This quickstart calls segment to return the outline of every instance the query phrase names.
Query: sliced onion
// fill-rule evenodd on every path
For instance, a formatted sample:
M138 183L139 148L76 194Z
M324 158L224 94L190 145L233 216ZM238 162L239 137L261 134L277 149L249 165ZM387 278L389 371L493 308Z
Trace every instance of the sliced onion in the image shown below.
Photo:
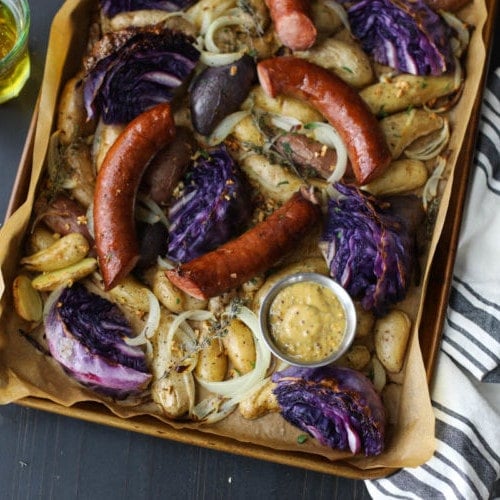
M137 201L138 201L147 208L147 211L143 211L142 213L148 213L147 217L154 222L148 222L151 223L160 222L169 228L169 223L167 218L164 212L158 204L150 197L142 194L137 194ZM141 213L140 207L136 207L136 215L137 212Z
M438 135L435 139L424 145L419 147L409 147L405 149L405 155L409 158L424 161L432 159L439 155L448 143L450 136L450 132L448 120L444 119L443 126Z
M203 421L204 423L211 424L215 423L225 418L235 410L237 404L232 401L215 396L215 397L206 398L197 404L190 413L190 417L194 420Z
M250 111L244 110L242 111L237 111L225 117L217 126L209 137L208 139L208 143L210 146L214 146L220 143L225 140L228 135L232 132L237 124L244 118L250 114Z
M335 150L337 155L337 162L334 170L327 180L329 184L339 181L345 174L348 158L346 146L334 127L327 123L321 122L311 122L313 136L317 141Z
M387 378L386 372L384 368L381 363L376 356L372 356L373 378L373 384L376 390L380 393L386 384Z
M57 288L53 291L51 292L50 293L45 301L43 309L43 318L45 324L45 319L51 311L54 304L59 298L61 294L65 287L66 286L62 286Z
M423 205L424 210L427 211L429 205L432 200L437 196L437 192L439 184L444 172L446 165L446 160L442 157L438 157L436 165L431 175L425 185L423 191L422 195Z
M271 354L265 345L257 316L246 307L241 307L235 316L241 321L253 332L256 352L256 361L254 369L242 376L227 380L218 382L209 382L197 379L198 383L207 390L213 393L230 399L234 405L241 401L247 392L250 390L264 378L271 360Z
M94 222L93 207L93 203L92 201L87 209L86 214L87 227L89 234L93 237L91 238L95 238L94 229Z
M282 115L272 114L270 118L271 123L275 126L288 132L293 131L299 130L303 127L303 123L299 120L295 118L290 116Z
M351 33L351 29L347 13L344 7L337 2L333 0L325 0L324 5L334 11L338 16L342 22L345 28Z
M205 34L213 20L231 9L237 3L233 0L228 0L226 1L211 2L210 5L204 6L201 15L201 20L196 18L197 10L197 6L188 10L187 13L188 18L195 24L200 24L200 33Z
M463 90L463 72L462 67L459 60L455 57L455 66L453 86L454 91L449 94L453 96L447 100L442 106L434 108L430 103L425 103L423 107L425 110L440 114L448 112L457 102L460 98Z
M200 56L200 62L201 62L208 66L213 67L228 65L240 59L245 53L245 51L241 51L226 53L216 53L205 51L201 51Z
M210 52L217 53L222 52L215 42L214 38L217 31L221 28L228 26L234 25L238 25L247 28L248 24L243 16L227 15L216 18L211 24L210 24L205 34L204 39L204 44L206 49Z
M189 335L186 328L181 330L181 326L188 320L201 321L209 320L214 318L213 314L209 311L205 310L197 310L192 310L186 311L178 315L177 316L170 326L167 335L166 342L166 346L169 353L172 352L173 344L173 340L176 334L180 331L184 333L185 335ZM197 341L194 337L189 340L194 343Z
M458 42L454 48L454 52L455 56L460 57L465 49L468 47L470 40L470 33L467 27L467 24L465 23L454 14L450 12L444 11L440 11L440 15L445 21L457 34L457 38L455 40Z
M136 337L130 338L126 338L125 340L128 345L135 346L146 344L148 339L152 339L158 328L160 320L160 306L159 301L152 291L146 289L145 293L148 295L149 306L148 317L142 330Z
M157 259L157 264L160 269L173 269L175 268L175 264L171 261L167 259L160 256L158 256Z

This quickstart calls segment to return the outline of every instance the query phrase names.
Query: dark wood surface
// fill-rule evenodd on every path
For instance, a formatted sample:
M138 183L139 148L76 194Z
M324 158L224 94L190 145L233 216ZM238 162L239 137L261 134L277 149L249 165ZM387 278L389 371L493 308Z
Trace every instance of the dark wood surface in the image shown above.
M267 498L308 499L369 499L362 481L347 479L164 440L15 405L0 406L0 499L141 499L169 498L198 499L226 498L245 499ZM19 98L0 106L0 221L6 212L15 177L41 82L51 21L63 0L35 0L30 2L32 11L32 28L30 38L32 69L31 77ZM497 15L494 49L491 64L493 68L500 64L500 22Z

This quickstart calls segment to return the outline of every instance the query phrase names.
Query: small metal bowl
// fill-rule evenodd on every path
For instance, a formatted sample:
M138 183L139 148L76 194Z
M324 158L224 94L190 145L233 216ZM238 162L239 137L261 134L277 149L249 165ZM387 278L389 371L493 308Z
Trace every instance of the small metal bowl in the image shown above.
M327 365L333 362L342 356L350 347L354 339L356 323L356 313L353 301L344 288L332 279L327 276L316 273L296 273L285 277L280 280L271 287L261 304L259 312L259 319L262 332L266 343L270 350L280 359L292 365L306 367L317 367ZM312 282L317 283L330 289L337 297L344 310L346 322L342 341L338 348L326 357L320 360L308 361L301 360L282 351L271 336L269 321L270 310L274 300L280 291L287 287L300 282Z

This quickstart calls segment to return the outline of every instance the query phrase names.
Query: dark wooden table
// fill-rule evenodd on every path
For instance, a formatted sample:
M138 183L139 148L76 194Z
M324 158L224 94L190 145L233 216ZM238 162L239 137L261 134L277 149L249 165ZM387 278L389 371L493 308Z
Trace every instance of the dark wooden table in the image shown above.
M188 498L199 499L223 498L248 499L264 498L311 499L369 499L363 482L299 469L182 444L73 419L15 405L0 406L0 499L123 499ZM32 16L32 28L30 38L32 74L20 97L0 107L0 220L3 220L41 82L51 21L63 0L35 0L31 2ZM491 68L500 64L500 28L496 34ZM500 27L500 19L495 24Z

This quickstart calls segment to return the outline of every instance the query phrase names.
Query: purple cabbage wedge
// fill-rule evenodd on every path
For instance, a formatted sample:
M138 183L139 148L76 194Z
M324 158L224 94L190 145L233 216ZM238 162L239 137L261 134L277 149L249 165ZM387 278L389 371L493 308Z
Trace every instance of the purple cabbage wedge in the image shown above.
M245 177L224 146L220 146L200 155L194 162L184 183L184 189L169 210L168 217L170 222L168 251L167 256L177 262L186 262L214 249L242 232L245 228L251 214L250 190Z
M142 28L132 28L106 34L93 48L92 54L85 62L86 74L84 80L84 102L88 117L101 116L105 124L125 124L143 112L160 103L169 102L174 98L175 91L186 82L198 62L200 54L193 44L195 40L180 32L174 32L156 25Z
M379 455L384 449L386 417L381 400L369 379L362 374L350 368L329 365L321 368L308 368L290 367L273 375L272 379L277 385L273 391L279 404L281 415L289 422L315 438L323 445L343 451L350 451L354 454L363 453L367 456Z
M143 351L138 347L128 345L123 338L133 336L132 329L121 311L116 305L104 298L87 290L82 284L77 283L72 286L63 289L53 302L44 320L46 335L49 349L52 355L73 378L92 389L119 398L140 394L148 385L151 379Z
M372 55L376 62L390 66L403 72L418 75L439 75L454 68L453 52L450 43L452 31L448 24L422 0L401 1L397 0L362 0L353 4L347 11L352 33L361 43L365 51Z
M328 203L328 208L320 246L329 267L331 276L342 285L353 298L360 299L364 309L373 311L378 317L386 314L390 306L402 300L405 296L408 290L416 258L415 239L414 229L400 216L393 211L390 202L376 199L355 187L338 183L334 186L340 194L337 199L331 198Z
M152 9L172 12L182 10L194 4L196 0L100 0L101 7L104 14L109 17L112 17L122 12Z

